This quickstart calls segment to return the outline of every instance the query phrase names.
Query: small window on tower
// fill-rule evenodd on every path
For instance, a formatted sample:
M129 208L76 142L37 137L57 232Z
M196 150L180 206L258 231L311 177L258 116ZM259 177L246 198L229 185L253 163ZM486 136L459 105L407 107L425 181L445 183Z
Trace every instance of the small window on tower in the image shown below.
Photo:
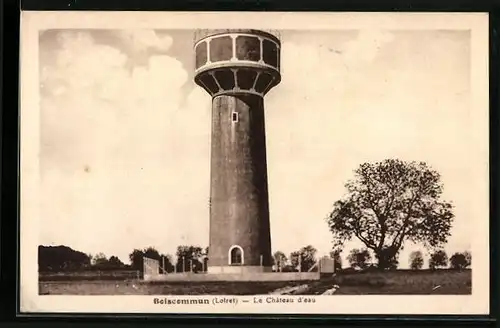
M232 112L232 121L234 122L238 122L239 119L238 114L237 112Z

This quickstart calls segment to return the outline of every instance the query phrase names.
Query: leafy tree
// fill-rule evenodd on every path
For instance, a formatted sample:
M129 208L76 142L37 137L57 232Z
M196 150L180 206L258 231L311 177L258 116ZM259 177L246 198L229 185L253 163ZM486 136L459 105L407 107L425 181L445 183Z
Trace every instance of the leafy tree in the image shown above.
M149 247L144 249L143 252L143 256L149 258L153 259L158 261L160 266L160 272L161 274L171 272L173 271L173 267L171 257L170 255L160 254L158 250L157 250L153 247ZM163 268L163 264L165 264L165 268Z
M370 265L371 255L368 249L352 249L349 254L347 258L347 259L349 263L352 268L365 269Z
M176 266L177 272L187 272L191 271L191 264L192 266L192 272L199 272L203 270L203 266L202 262L204 254L204 248L197 246L190 246L182 245L177 247L176 255L177 257L177 261Z
M389 260L389 263L387 268L385 269L391 270L395 270L397 269L399 265L399 260L398 262L397 254L396 257L393 258Z
M174 269L172 264L172 260L170 255L160 254L155 248L150 246L142 250L134 249L132 253L129 254L129 258L131 263L131 268L143 272L143 261L144 257L150 258L159 261L160 267L160 273L164 273L173 272ZM163 268L163 263L165 264L165 268Z
M421 270L424 264L424 260L423 255L421 251L415 251L411 253L409 257L410 264L410 268L413 270Z
M146 248L143 251L143 253L145 257L157 260L159 260L161 259L161 255L158 250L151 246Z
M126 266L118 257L114 256L109 257L109 259L102 253L97 253L93 258L93 262L92 269L101 270L117 270L126 268Z
M134 249L129 255L129 259L131 264L131 268L142 272L143 270L143 261L144 253L142 250L138 249Z
M469 268L471 266L471 262L472 258L471 253L468 251L466 251L463 253L466 259L466 268Z
M327 219L329 228L336 242L335 247L339 247L356 236L366 247L374 252L380 269L389 268L403 247L405 241L411 241L415 243L423 243L426 248L437 248L445 243L450 235L450 230L453 220L452 205L440 199L443 189L439 173L431 169L426 163L406 162L395 159L390 159L375 163L365 163L355 170L355 178L346 184L347 193L344 198L335 202L334 208Z
M277 269L278 270L282 270L284 266L286 266L288 260L286 256L283 252L279 251L276 251L273 255L273 264L276 265Z
M95 254L92 259L92 265L97 266L105 266L108 262L108 260L105 254L101 252L96 254Z
M453 269L458 270L467 268L470 264L468 260L467 255L468 252L460 253L457 252L452 255L449 260L450 268Z
M172 258L172 256L167 254L161 254L159 261L160 265L160 273L163 274L170 273L174 271L174 266Z
M335 270L341 270L342 268L342 263L341 252L343 251L335 249L330 252L330 259L331 257L334 261L334 266Z
M291 253L290 258L291 266L298 269L303 272L305 272L312 268L316 262L316 255L317 251L312 245L308 245L303 247L299 250Z
M90 267L90 260L89 255L66 246L61 245L59 246L44 246L40 245L38 248L38 266L40 272L49 271L55 272L68 270L73 271L83 270Z
M442 268L447 266L448 264L448 257L445 251L443 250L439 250L431 254L429 261L429 267L432 271L438 268Z
M125 266L123 262L117 257L115 256L111 256L108 260L108 264L110 267L117 268L123 268Z

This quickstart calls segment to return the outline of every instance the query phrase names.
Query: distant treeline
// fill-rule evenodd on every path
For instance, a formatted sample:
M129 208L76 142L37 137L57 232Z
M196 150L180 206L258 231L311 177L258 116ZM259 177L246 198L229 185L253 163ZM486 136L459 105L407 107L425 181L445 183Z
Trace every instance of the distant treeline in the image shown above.
M183 272L203 272L207 269L209 258L209 247L189 246L178 246L175 254L176 258L175 262L171 255L158 252L153 246L142 249L134 249L129 255L130 264L125 264L116 256L107 257L102 252L94 255L84 253L65 246L39 246L38 259L40 273L99 271L101 276L107 271L128 271L143 272L143 261L144 257L158 260L160 265L160 273ZM295 271L306 271L313 269L318 259L316 249L310 244L287 256L282 252L278 251L273 254L273 264L275 270L286 272ZM353 271L360 271L376 269L380 269L372 260L372 254L366 249L351 249L347 258L348 264L347 268L342 268L342 259L339 251L332 251L329 256L335 260L335 270ZM467 269L471 267L471 252L454 253L450 258L443 250L438 250L430 255L428 266L431 270L448 268L453 269ZM424 260L422 251L415 251L410 254L410 269L415 270L421 270L424 266ZM398 269L399 263L395 257L390 267L384 269L394 270Z
M66 246L38 246L38 264L39 272L64 272L87 271L92 270L101 271L122 269L123 270L131 270L132 267L123 263L115 256L107 258L99 254L95 256L78 251Z
M175 262L171 255L161 253L153 247L149 247L142 249L134 249L129 255L130 264L125 264L116 256L107 257L102 252L94 255L75 250L67 246L60 246L39 246L38 255L39 273L99 271L106 271L135 270L143 273L143 261L144 257L158 260L160 264L160 273L183 272L191 271L194 272L201 272L206 271L209 258L209 248L206 247L182 245L177 247L175 254L176 258ZM308 245L295 252L292 252L288 258L283 252L278 251L273 254L273 263L278 270L283 271L306 271L313 267L316 262L316 249L310 245ZM341 265L339 261L338 266Z
M94 271L125 271L129 270L143 271L143 258L145 257L158 260L160 264L160 273L169 272L199 271L206 270L208 258L208 247L204 248L196 246L181 246L177 247L177 262L173 263L172 257L167 254L161 254L153 247L148 247L144 249L134 249L129 255L130 264L125 264L116 256L107 257L104 253L99 253L94 255L75 250L67 246L45 246L41 245L38 249L38 268L40 273L71 272Z

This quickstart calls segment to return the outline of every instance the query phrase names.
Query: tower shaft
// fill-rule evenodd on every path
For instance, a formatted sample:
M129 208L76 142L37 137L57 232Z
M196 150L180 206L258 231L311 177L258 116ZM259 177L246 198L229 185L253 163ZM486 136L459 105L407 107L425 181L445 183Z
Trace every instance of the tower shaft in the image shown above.
M243 265L248 270L254 265L256 271L271 267L271 249L268 192L266 146L263 98L255 95L223 95L214 97L212 107L211 168L211 179L210 240L209 271L235 271L235 269L223 268L231 265L230 250L232 246L240 246L243 252Z
M212 96L211 174L210 201L210 229L208 263L208 272L217 273L242 273L270 271L272 265L268 192L265 126L264 113L264 95L280 83L280 42L277 37L267 32L255 30L217 30L201 33L201 38L195 41L195 82Z

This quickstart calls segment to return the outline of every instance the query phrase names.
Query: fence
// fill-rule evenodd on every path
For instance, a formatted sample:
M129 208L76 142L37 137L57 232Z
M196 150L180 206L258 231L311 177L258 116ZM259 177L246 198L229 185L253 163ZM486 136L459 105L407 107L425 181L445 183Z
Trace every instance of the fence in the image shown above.
M188 266L190 270L183 272L174 271L172 274L160 274L162 267L159 260L144 257L144 274L143 278L147 281L285 281L314 280L318 279L323 275L333 274L335 269L334 260L328 257L324 257L320 259L310 268L306 272L302 271L296 272L250 272L244 271L240 273L225 273L195 274L192 269L192 265ZM181 258L182 267L184 268L187 263ZM299 258L299 269L301 260Z
M318 272L327 274L330 273L334 273L336 268L335 267L335 261L331 257L325 256L316 261L313 265L308 268L303 268L303 260L300 254L297 259L298 261L297 265L294 266L285 264L278 261L276 265L274 265L275 270L279 272L288 272L283 270L286 268L291 268L297 272Z

